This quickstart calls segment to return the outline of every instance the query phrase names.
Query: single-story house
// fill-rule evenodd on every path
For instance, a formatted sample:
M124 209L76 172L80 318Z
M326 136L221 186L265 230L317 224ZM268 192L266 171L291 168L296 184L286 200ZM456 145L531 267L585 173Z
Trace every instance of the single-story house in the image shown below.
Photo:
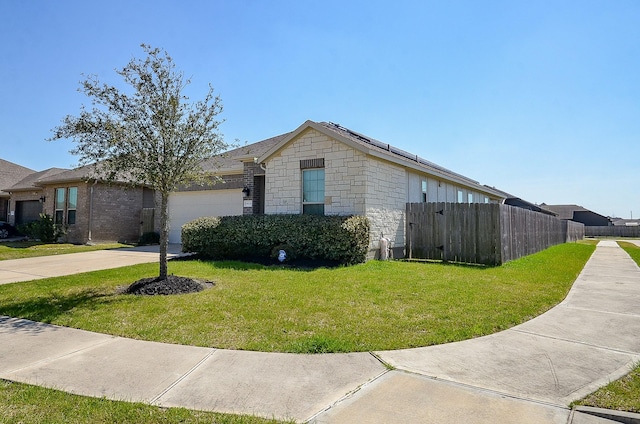
M209 187L187 187L171 194L169 201L170 231L169 242L180 243L180 226L196 217L250 214L290 214L363 215L369 218L371 231L370 258L378 251L380 237L390 239L395 257L404 256L406 203L416 202L502 203L505 197L502 192L409 153L334 123L307 121L293 131L228 152L223 158L217 158L203 164L205 170L221 177L226 182Z
M362 215L369 217L371 231L370 258L378 252L380 237L389 239L395 258L404 256L406 204L412 202L503 203L508 196L503 192L387 144L334 123L307 121L293 131L237 148L202 162L202 168L218 181L212 185L193 185L182 187L169 195L170 243L181 243L181 226L197 217L254 214L289 214ZM155 192L144 186L133 187L117 183L107 184L88 177L89 171L86 167L73 170L53 169L31 174L4 191L10 193L9 210L16 212L10 216L10 223L18 224L37 219L40 212L47 213L66 228L68 242L83 243L95 241L136 241L143 232L159 229L158 214L153 215Z
M0 222L9 222L11 214L10 203L11 193L3 189L13 186L28 176L35 173L36 171L30 169L8 161L0 159Z
M34 172L3 191L10 193L9 207L9 223L15 226L38 220L40 213L45 213L53 217L55 222L62 225L66 232L65 241L82 244L93 242L110 241L137 242L144 230L153 231L158 227L154 213L154 191L142 186L134 187L119 183L108 184L90 178L90 167L81 167L73 170L53 168L40 172Z
M33 172L9 187L3 187L4 191L10 194L8 206L9 213L8 222L12 225L17 226L38 220L41 213L45 212L44 207L45 196L43 192L43 188L37 184L40 179L49 177L68 170L57 168L51 168L38 172Z
M587 209L581 206L569 204L567 205L548 205L543 202L540 206L544 209L556 213L559 219L567 220L582 223L586 226L608 226L613 225L609 218Z

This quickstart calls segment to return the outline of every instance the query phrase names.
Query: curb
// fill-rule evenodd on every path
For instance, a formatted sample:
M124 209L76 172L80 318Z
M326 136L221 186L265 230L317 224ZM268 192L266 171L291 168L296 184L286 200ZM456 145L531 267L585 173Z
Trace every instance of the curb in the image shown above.
M578 406L573 409L572 414L577 412L594 416L610 420L614 422L622 423L627 424L640 424L640 414L622 411L611 410L599 408L583 406Z

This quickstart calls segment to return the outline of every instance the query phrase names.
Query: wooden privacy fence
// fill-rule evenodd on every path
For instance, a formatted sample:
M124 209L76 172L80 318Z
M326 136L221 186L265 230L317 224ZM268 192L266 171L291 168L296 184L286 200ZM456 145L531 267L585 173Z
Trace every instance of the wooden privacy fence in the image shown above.
M428 203L408 203L406 207L406 217L407 251L409 258L431 259L447 261L493 265L499 265L511 260L543 250L553 245L584 238L584 226L579 223L564 221L552 216L508 205L494 204Z
M155 215L155 208L143 208L141 212L141 216L140 235L147 233L154 232L155 227L154 223Z
M585 226L585 236L594 237L629 237L640 238L640 226Z

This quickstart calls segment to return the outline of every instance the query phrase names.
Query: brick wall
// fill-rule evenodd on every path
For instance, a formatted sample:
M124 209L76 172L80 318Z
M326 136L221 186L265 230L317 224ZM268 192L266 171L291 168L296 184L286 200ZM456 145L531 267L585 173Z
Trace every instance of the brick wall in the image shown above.
M141 211L143 204L143 189L139 187L135 188L111 185L111 186L98 184L94 187L91 229L91 235L92 241L106 241L137 242L140 235ZM90 200L88 195L86 201Z
M104 242L116 241L125 242L137 242L140 236L141 222L141 213L145 200L144 189L140 187L128 187L119 185L93 184L87 184L83 182L77 182L66 184L58 184L45 187L44 192L46 197L45 208L45 213L54 216L55 210L55 188L78 187L76 222L66 227L66 241L71 243ZM149 202L147 194L147 203Z

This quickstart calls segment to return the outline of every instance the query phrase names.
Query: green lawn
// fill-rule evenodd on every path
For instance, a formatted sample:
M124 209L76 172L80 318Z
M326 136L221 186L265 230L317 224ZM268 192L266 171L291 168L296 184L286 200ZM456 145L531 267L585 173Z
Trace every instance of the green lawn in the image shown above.
M632 412L640 413L640 363L628 375L605 386L574 404L588 406ZM640 266L640 247L634 244L627 242L620 242L618 243Z
M125 247L130 247L132 246L118 243L102 244L93 245L55 244L48 244L32 241L22 241L20 242L4 242L0 243L0 260L17 259L31 257L44 256L91 251L110 249Z
M151 424L162 423L168 424L175 423L182 423L193 424L197 423L220 424L257 424L278 423L279 421L269 420L248 416L223 414L188 410L183 408L162 408L140 403L119 402L98 398L94 398L74 395L59 391L39 387L0 380L0 422L4 424L30 424L63 423L67 424L82 423L143 423Z
M433 263L419 263L396 261L371 261L357 266L306 271L243 264L238 262L170 261L169 273L214 281L215 287L199 293L164 297L145 297L118 294L118 288L141 278L156 275L157 263L0 286L0 314L138 339L232 349L307 353L365 351L407 348L457 341L488 334L514 326L544 312L562 300L594 249L590 244L568 243L493 268Z

